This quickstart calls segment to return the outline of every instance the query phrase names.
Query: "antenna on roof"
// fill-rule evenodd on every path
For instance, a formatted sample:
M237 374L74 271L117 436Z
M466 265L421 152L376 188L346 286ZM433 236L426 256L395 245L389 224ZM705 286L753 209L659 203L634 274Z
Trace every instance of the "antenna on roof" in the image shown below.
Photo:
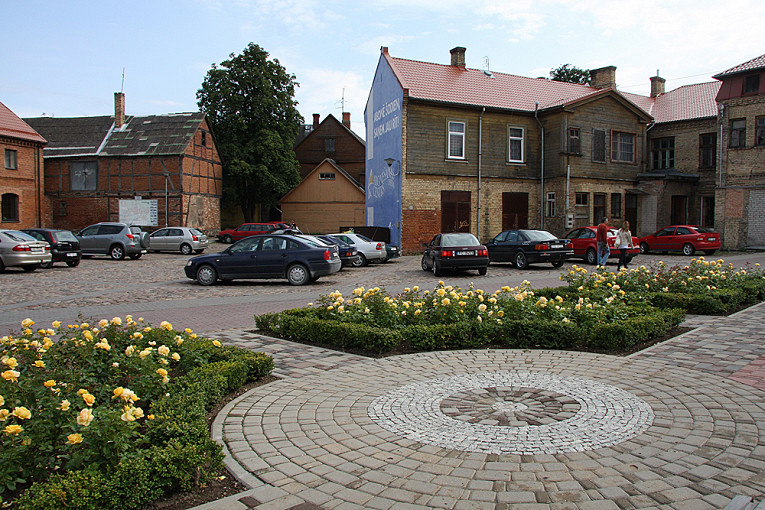
M125 69L123 66L122 81L121 86L120 93L124 92L124 85L125 73Z
M493 78L493 75L490 70L489 58L488 56L484 56L483 61L485 68L482 72L488 77Z
M342 88L342 94L340 102L339 100L341 111L341 112L345 112L346 110L346 106L345 108L346 102L344 95L345 87Z

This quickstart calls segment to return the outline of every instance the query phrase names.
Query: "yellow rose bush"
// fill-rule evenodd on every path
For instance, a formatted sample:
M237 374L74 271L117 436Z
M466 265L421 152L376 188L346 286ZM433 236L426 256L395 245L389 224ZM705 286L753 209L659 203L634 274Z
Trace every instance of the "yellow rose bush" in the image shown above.
M127 317L65 325L58 322L45 329L33 331L34 321L26 318L19 333L0 337L0 501L25 489L16 502L19 508L104 507L142 508L168 491L189 488L218 472L221 461L220 447L210 439L205 419L207 410L225 393L270 373L274 363L269 357L195 336L191 330L175 331L167 321L156 329ZM66 501L67 493L76 498L87 492L95 501ZM53 493L58 494L55 506L40 503ZM124 493L139 494L124 502ZM148 488L140 485L150 479L154 479Z

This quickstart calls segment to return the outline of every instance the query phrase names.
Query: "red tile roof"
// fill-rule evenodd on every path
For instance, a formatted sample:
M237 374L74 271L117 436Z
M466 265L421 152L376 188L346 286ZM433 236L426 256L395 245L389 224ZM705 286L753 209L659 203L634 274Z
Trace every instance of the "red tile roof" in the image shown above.
M696 119L716 116L718 112L715 98L721 86L721 82L708 82L698 84L683 86L661 95L656 98L651 113L657 123Z
M765 54L748 61L731 68L723 72L712 77L718 79L728 76L736 74L765 68Z
M46 140L0 101L0 136L36 142L46 144Z

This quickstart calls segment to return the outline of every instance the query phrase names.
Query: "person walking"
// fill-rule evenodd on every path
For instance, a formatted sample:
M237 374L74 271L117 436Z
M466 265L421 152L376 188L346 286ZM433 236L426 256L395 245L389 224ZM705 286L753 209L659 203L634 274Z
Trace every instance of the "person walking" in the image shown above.
M625 220L616 235L615 245L620 251L617 267L618 272L623 264L625 269L628 268L627 261L627 250L634 247L631 233L629 229L629 222Z
M607 217L603 217L597 228L596 235L597 257L597 261L598 265L605 266L610 255L610 249L608 245L607 238L608 230L609 232L608 223L609 219Z

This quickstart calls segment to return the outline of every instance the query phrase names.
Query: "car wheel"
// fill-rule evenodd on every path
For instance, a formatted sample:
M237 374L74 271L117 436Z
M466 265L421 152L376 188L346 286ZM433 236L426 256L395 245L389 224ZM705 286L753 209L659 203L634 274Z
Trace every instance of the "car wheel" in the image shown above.
M640 242L640 253L643 254L647 254L649 251L649 247L647 243L646 242L642 242L641 244Z
M711 255L715 254L716 250L704 250L704 253L707 255Z
M597 263L597 253L595 249L594 248L590 248L586 251L585 258L586 262L591 265L596 265Z
M76 260L66 261L66 264L70 267L77 267L80 263L80 259L78 259Z
M223 242L227 244L231 244L233 241L232 237L229 235L225 235L223 238Z
M125 256L125 252L124 248L120 245L113 245L110 249L109 253L111 258L114 260L123 260Z
M305 266L301 264L292 264L287 270L287 278L290 284L297 286L303 285L307 283L311 278L309 270Z
M193 251L191 246L187 243L183 243L180 247L180 250L181 254L186 255L190 255Z
M5 270L5 266L1 259L0 261L0 272L4 272Z
M217 272L212 266L208 265L203 265L198 268L196 275L196 279L200 285L207 286L213 285L217 279Z
M559 268L563 266L564 262L564 260L557 260L552 262L552 266L556 268Z
M434 276L441 276L442 274L442 269L440 268L438 263L436 259L434 259L432 269Z
M132 260L137 260L141 258L142 257L142 253L133 253L135 254L130 254L129 257Z
M682 251L684 255L689 256L693 255L695 252L695 247L690 243L685 243L682 248Z
M525 269L528 267L528 263L527 258L524 252L517 252L514 259L514 263L517 269Z
M368 262L366 258L362 253L358 253L357 259L352 262L353 267L362 267L368 265Z
M425 256L423 256L421 260L421 267L423 271L427 271L426 272L431 270L431 268L427 263Z
M487 268L485 267L483 268L479 268L478 271L479 275L483 276L487 274Z
M39 267L45 269L51 268L53 266L53 262L51 261L52 262L41 263Z
M22 267L25 272L32 272L39 268L41 266L39 265L24 265Z

